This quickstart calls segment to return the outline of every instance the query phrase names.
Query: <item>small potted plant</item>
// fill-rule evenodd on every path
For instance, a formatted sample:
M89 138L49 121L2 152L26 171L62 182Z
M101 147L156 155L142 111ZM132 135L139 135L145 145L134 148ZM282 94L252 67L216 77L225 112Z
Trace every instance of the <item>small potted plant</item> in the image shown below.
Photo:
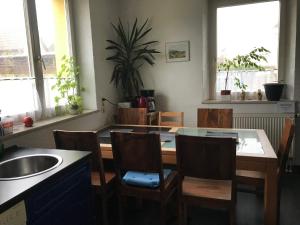
M114 62L114 67L111 78L111 82L113 82L117 88L121 87L123 92L123 96L125 100L134 101L136 96L139 96L141 87L143 87L143 82L141 76L140 69L145 63L150 65L154 65L154 61L155 59L154 55L160 52L150 46L154 44L159 42L157 41L142 41L146 36L152 29L152 28L148 26L148 18L140 27L138 24L138 20L136 19L132 27L125 30L123 25L120 19L117 25L111 24L118 37L117 41L111 40L106 40L110 44L106 48L107 50L112 51L113 55L105 59Z
M74 57L62 56L62 64L60 69L57 75L56 83L52 86L52 90L57 90L60 96L55 96L55 101L56 105L55 109L56 113L61 113L60 111L61 105L67 104L67 111L71 114L78 114L82 112L83 108L83 103L82 98L79 93L85 89L81 88L79 84L79 68Z
M262 61L268 62L265 56L265 55L269 53L269 50L268 50L263 47L259 47L261 48L255 48L247 54L243 55L238 55L232 59L229 59L225 58L223 62L219 63L218 64L218 70L220 71L224 71L226 72L225 85L225 89L221 91L221 96L228 95L230 96L231 92L232 91L227 89L229 76L231 72L240 72L252 70L257 70L262 71L266 69L262 66L258 64Z
M241 82L239 78L235 77L234 80L234 82L235 80L234 85L241 90L241 95L240 93L241 100L245 100L246 96L246 92L245 92L248 86L249 85L247 85L242 82Z

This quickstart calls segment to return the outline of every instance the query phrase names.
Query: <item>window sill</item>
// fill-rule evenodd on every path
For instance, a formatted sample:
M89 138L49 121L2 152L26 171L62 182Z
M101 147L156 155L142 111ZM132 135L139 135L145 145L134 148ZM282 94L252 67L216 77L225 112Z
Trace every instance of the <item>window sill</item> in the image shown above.
M75 115L69 115L59 116L44 120L34 122L33 126L31 127L26 127L22 124L14 124L13 131L13 133L5 136L0 137L0 141L3 141L23 135L29 133L57 124L64 122L69 121L82 117L95 113L99 112L99 110L84 110L81 114Z
M201 102L203 103L201 104L276 104L280 102L295 102L291 100L289 100L274 101L262 100L233 100L229 101L219 100L205 100Z

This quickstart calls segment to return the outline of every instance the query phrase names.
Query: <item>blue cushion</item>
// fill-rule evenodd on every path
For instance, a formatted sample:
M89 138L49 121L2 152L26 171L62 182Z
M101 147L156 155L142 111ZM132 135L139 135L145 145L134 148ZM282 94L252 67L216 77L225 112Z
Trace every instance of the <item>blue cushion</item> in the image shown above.
M159 174L157 173L148 173L132 171L127 171L123 178L122 179L126 184L140 186L144 187L155 188L159 186ZM172 171L171 169L165 169L163 170L164 178L165 179L169 176Z

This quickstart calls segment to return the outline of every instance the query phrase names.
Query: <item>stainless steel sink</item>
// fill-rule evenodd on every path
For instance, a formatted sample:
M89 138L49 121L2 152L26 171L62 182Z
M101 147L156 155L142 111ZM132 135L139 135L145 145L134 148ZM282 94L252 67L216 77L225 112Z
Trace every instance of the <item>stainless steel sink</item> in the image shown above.
M37 154L35 155L31 155L23 156L4 161L0 163L0 181L9 180L13 180L18 179L25 178L41 174L49 171L57 167L62 163L62 159L60 156L52 154Z

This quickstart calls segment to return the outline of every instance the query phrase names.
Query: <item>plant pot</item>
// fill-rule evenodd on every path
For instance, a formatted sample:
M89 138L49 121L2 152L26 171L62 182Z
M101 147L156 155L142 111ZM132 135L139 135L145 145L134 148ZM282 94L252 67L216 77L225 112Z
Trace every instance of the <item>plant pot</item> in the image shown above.
M74 115L80 114L80 107L77 105L69 105L68 110L69 114Z
M284 84L276 83L265 83L264 85L266 97L268 101L279 101L281 97L284 86Z
M230 101L231 99L231 90L221 90L221 100L226 101Z
M245 100L246 98L246 92L242 91L240 95L241 100Z
M61 116L65 114L65 110L63 106L58 105L56 106L55 107L55 115L57 116Z

